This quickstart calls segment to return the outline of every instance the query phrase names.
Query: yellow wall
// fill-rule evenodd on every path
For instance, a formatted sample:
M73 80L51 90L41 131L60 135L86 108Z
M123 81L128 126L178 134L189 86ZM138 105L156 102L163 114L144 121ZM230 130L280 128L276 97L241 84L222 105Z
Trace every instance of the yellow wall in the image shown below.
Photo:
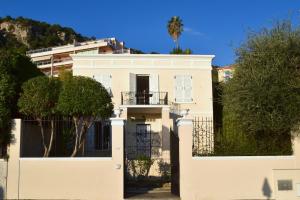
M300 142L298 137L294 142L294 156L265 156L223 157L192 157L192 121L189 119L183 119L178 122L180 168L180 189L181 199L186 200L208 200L247 199L265 199L288 200L299 200L300 198L296 196L296 183L300 183L299 174L300 170L300 166L297 162L300 156ZM276 182L279 179L293 179L294 186L293 191L287 192L277 192Z
M112 119L112 158L20 158L20 146L21 120L15 120L15 126L12 133L15 140L9 147L9 153L7 185L7 198L10 199L99 199L112 200L123 199L123 179L124 175L123 166L123 129L124 119Z
M212 90L211 63L213 56L203 56L161 55L129 55L73 55L73 75L79 75L93 77L93 75L108 74L112 75L112 87L113 99L116 109L121 103L121 92L125 91L129 91L129 73L140 74L159 74L159 86L160 92L168 92L168 98L170 102L174 102L174 86L175 84L174 75L192 75L193 79L192 80L193 87L192 91L193 95L193 102L185 104L181 104L181 109L190 109L190 114L205 116L212 116L213 111L212 104Z

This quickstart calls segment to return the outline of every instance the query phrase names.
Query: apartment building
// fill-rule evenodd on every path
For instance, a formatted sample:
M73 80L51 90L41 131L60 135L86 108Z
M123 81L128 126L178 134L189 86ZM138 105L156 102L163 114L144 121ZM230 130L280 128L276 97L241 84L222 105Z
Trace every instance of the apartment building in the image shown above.
M73 60L70 54L80 54L78 55L87 54L93 55L98 54L130 54L130 49L125 48L124 43L119 41L115 38L106 38L92 41L82 42L75 42L72 44L62 46L46 48L39 49L28 51L27 54L42 72L49 76L57 76L60 69L64 69L71 70L73 65Z

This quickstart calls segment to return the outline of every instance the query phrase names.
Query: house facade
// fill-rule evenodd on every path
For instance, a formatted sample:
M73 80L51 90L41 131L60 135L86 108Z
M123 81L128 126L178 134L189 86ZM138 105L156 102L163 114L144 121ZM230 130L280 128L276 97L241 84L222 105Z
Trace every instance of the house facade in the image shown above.
M88 155L84 157L60 157L22 156L22 149L25 144L24 139L30 141L30 147L33 147L32 138L27 139L23 137L26 130L24 119L15 119L12 133L14 141L8 148L9 160L0 159L0 198L15 199L105 199L109 200L138 199L138 195L130 196L131 188L128 189L127 168L126 160L135 159L138 155L149 156L157 161L151 168L149 176L158 176L159 162L171 163L172 167L177 167L177 171L172 168L170 192L163 187L158 199L167 199L165 194L170 193L168 199L196 200L243 199L257 199L300 200L300 139L296 131L293 141L293 155L279 156L233 156L195 155L193 149L195 142L195 126L202 130L208 129L207 125L197 127L195 118L200 117L212 118L212 71L211 62L214 56L206 55L100 55L83 55L73 54L73 74L79 76L88 76L102 83L111 95L115 108L115 116L109 119L111 131L111 154L107 156L95 155ZM98 141L94 131L88 133L89 142ZM154 189L143 190L145 195L152 196L159 185ZM178 146L174 148L172 138L173 134L177 135L177 142ZM176 161L171 153L177 148L178 152ZM144 189L139 181L135 186ZM102 144L91 144L90 146L106 146ZM213 143L213 136L208 142ZM94 129L100 128L99 123ZM38 133L32 130L27 132ZM179 189L174 192L173 188Z
M160 55L134 54L128 55L124 54L98 55L86 55L72 54L73 64L73 76L88 76L100 82L108 91L111 95L114 104L114 108L120 112L120 116L126 120L125 131L125 154L128 159L134 159L139 156L145 156L168 163L170 162L170 140L172 131L176 134L175 125L177 118L184 116L193 117L205 117L212 118L213 114L212 93L212 68L211 64L214 56L210 55ZM150 174L155 174L157 170L155 166ZM88 138L95 138L91 132ZM92 147L94 145L86 145Z
M227 65L229 66L213 67L213 82L226 82L231 79L233 78L234 71L235 69L235 65Z

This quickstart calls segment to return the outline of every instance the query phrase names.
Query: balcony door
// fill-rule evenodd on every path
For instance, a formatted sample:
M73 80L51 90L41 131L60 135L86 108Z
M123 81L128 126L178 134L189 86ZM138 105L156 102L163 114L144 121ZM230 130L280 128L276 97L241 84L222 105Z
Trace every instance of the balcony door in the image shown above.
M148 105L149 103L149 99L151 94L149 92L149 76L147 75L137 75L136 78L136 100L137 104Z

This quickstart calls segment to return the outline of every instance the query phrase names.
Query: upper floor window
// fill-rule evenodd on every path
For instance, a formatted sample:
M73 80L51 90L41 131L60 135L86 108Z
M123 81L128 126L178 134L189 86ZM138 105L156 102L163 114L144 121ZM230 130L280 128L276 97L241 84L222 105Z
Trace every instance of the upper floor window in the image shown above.
M175 95L174 93L175 98L175 102L180 103L191 102L193 101L192 94L192 76L190 75L177 75L173 78L175 78L175 91L174 89Z

